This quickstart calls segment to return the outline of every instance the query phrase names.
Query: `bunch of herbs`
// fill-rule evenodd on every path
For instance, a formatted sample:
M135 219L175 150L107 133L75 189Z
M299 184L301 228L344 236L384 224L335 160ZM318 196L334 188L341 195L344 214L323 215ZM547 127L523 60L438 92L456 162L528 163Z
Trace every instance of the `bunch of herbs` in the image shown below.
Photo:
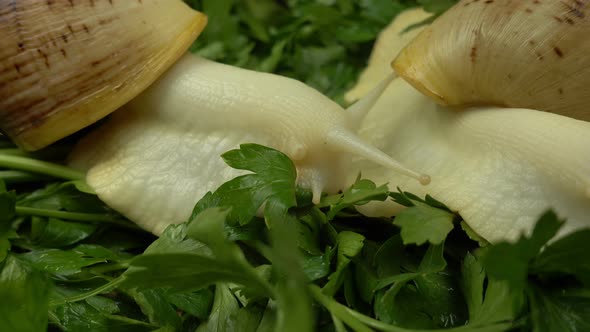
M420 197L359 177L353 186L340 194L324 196L320 204L313 205L310 193L295 186L295 170L291 161L279 151L249 143L222 155L228 166L252 172L232 180L197 201L192 215L184 224L169 226L160 238L148 234L103 204L83 181L84 174L62 165L75 137L37 153L24 153L0 136L0 329L4 331L371 331L590 331L590 229L551 241L564 222L549 210L540 218L533 233L516 242L491 245L476 236L456 214L432 197ZM414 1L372 0L331 0L245 1L186 1L210 14L210 26L193 50L219 61L296 77L339 99L356 78L378 31L402 10L418 4ZM366 218L354 207L388 199L409 207L395 218ZM445 10L452 1L417 1L437 14Z

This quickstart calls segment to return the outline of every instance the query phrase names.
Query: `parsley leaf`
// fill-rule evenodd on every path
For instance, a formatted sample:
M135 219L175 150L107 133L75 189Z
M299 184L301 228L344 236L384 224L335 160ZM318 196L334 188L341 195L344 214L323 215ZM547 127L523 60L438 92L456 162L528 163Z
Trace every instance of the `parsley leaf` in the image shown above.
M232 208L229 214L229 220L236 220L242 225L250 222L258 210L267 199L278 199L282 201L288 206L292 206L296 204L294 183L296 176L295 168L291 160L277 150L265 148L256 144L242 144L239 149L229 151L222 155L223 159L229 166L239 169L248 170L255 173L240 176L227 182L218 188L215 193L209 194L197 204L193 212L193 218L207 207L216 206L231 206Z
M541 249L550 239L554 237L561 226L563 222L558 219L557 215L553 212L549 211L540 218L533 231L530 237L524 236L515 243L510 243L504 242L485 249L485 253L482 257L482 262L488 274L492 277L502 280L507 280L516 292L524 289L529 270L529 264L539 253Z
M3 302L2 309L0 309L0 326L5 330L18 332L41 331L46 329L48 317L48 302L51 285L46 277L41 273L32 269L29 265L12 255L9 255L6 259L0 275L0 297Z
M434 244L441 244L453 228L453 223L454 215L448 211L442 210L420 202L413 202L414 206L408 207L399 213L393 223L401 227L401 234L405 244L415 244L420 245L428 242Z

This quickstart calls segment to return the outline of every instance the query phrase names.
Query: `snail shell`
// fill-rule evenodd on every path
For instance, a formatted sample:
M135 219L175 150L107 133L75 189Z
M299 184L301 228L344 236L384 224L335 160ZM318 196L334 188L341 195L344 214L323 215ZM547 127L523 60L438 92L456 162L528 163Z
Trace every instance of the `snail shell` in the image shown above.
M206 25L206 16L193 10L181 1L132 0L95 0L91 1L55 0L50 1L30 0L9 1L0 0L0 89L0 129L24 149L31 150L39 149L100 119L124 104L145 89L182 55Z
M462 0L440 17L403 50L393 62L393 66L397 73L421 92L435 99L439 104L453 106L494 105L498 106L527 108L551 112L589 121L590 89L590 16L590 0L545 1L535 0L494 0L488 1Z

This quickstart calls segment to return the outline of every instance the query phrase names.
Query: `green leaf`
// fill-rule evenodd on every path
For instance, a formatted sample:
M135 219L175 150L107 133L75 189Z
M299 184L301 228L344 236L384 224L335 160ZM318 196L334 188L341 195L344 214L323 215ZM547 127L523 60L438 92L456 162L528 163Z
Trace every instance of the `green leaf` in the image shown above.
M522 291L526 283L526 279L528 275L529 264L540 251L543 246L557 233L563 222L558 219L557 215L553 212L549 211L542 216L537 223L530 237L524 236L519 239L516 243L511 243L503 242L483 249L482 262L489 276L501 280L505 280L509 282L516 291Z
M52 309L52 314L63 329L68 331L81 332L87 331L106 332L142 332L155 330L157 326L138 320L132 318L104 313L96 309L86 302L76 302L65 304Z
M55 210L60 210L72 212L95 213L103 213L111 211L100 201L96 195L88 194L84 186L81 186L80 182L74 181L72 182L55 183L47 185L45 188L37 190L20 198L17 203L20 206L37 208ZM86 191L81 191L77 188L81 188Z
M483 304L484 288L484 284L486 277L486 275L482 265L475 256L468 252L463 260L461 284L468 308L469 312L469 320L474 321L480 312Z
M460 224L461 228L471 240L475 241L482 247L488 246L490 243L482 237L475 232L465 221L461 221Z
M211 249L207 247L204 243L200 242L188 237L186 233L187 227L186 223L168 226L162 235L145 250L144 254L154 254L177 253L189 253L198 254L206 256L212 256Z
M355 205L362 205L367 203L370 201L383 201L388 198L389 191L386 184L378 187L374 182L358 177L355 183L347 190L344 193L323 197L318 207L328 207L330 208L327 214L327 220L333 220L340 211Z
M134 299L141 309L144 314L148 317L150 323L159 326L169 326L178 329L181 324L180 318L177 314L175 308L168 302L167 291L163 289L150 289L140 291L134 290L130 290L129 293Z
M80 253L87 257L102 258L111 261L117 261L122 259L122 254L109 249L97 244L82 244L75 247L75 251Z
M329 256L325 254L318 256L305 256L302 268L307 278L313 281L327 276L330 272L330 263Z
M120 312L120 309L116 301L112 299L100 296L93 296L85 299L86 304L87 303L95 309L102 313L109 314L116 314Z
M271 291L267 283L247 261L239 247L225 238L224 225L228 211L217 208L210 208L200 213L191 222L186 230L186 234L193 238L193 242L189 242L188 249L197 248L199 252L191 253L179 252L172 248L176 242L184 243L184 231L182 226L173 227L166 230L168 234L160 244L150 247L145 254L137 257L131 262L131 268L125 272L125 285L143 288L169 287L178 290L196 290L220 282L232 282L250 287L252 292L268 296ZM196 243L206 243L209 250L203 252Z
M11 229L11 222L15 215L16 193L13 191L8 192L4 183L0 178L0 237Z
M404 253L404 248L401 237L400 235L395 235L391 237L381 245L375 254L373 261L373 265L375 266L377 274L382 278L388 277L399 274L401 270Z
M216 285L213 305L209 319L198 328L196 332L221 332L230 331L230 317L238 312L240 308L239 303L231 291L227 284L220 283Z
M533 286L530 292L532 324L534 332L573 331L590 331L590 294L578 294L575 292L568 292L567 290L557 291L546 290Z
M149 254L138 256L131 262L131 268L124 273L125 279L124 286L129 287L137 287L138 289L168 287L176 291L188 291L201 289L217 282L231 282L249 287L251 291L268 297L268 284L257 275L249 271L245 271L231 262L222 262L213 257L205 257L198 254Z
M277 277L276 284L277 313L275 330L289 332L304 332L313 330L314 314L312 310L311 299L306 287L309 282L304 273L303 266L303 258L298 250L297 239L291 235L296 232L297 219L287 211L295 203L287 199L274 198L268 201L265 207L264 215L270 228L271 242L272 246L268 254L271 260L274 271Z
M416 277L413 281L397 283L390 290L378 292L375 301L375 311L380 319L398 326L407 328L424 329L447 328L463 324L466 320L467 311L464 302L459 298L460 293L456 284L455 276L448 273L430 273Z
M175 306L180 309L198 318L203 320L207 318L211 310L214 297L214 295L210 288L205 288L194 292L174 293L169 292L166 296L168 301Z
M399 324L405 327L418 328L427 328L444 327L448 325L454 325L461 320L465 310L460 303L456 301L455 286L446 287L446 292L444 286L453 282L446 274L442 274L447 265L444 255L444 244L439 245L430 245L421 260L414 273L403 273L391 274L380 279L374 286L375 298L374 308L377 318L386 322ZM437 319L430 319L433 315Z
M240 308L237 312L233 314L230 318L228 326L229 326L228 331L237 331L252 332L256 332L261 322L264 312L264 307L252 305Z
M338 234L337 239L337 262L336 271L330 275L328 283L322 288L322 292L330 296L334 296L343 283L343 273L353 258L359 254L363 248L365 237L357 233L348 231L343 231Z
M275 199L283 201L287 207L296 205L295 190L296 173L294 165L288 157L279 151L256 144L242 144L239 149L229 151L222 155L225 162L231 167L255 172L255 174L249 174L238 177L223 184L212 194L206 196L196 205L191 218L193 218L208 207L219 206L232 208L228 220L236 220L241 224L246 224L253 218L258 210L266 200Z
M2 299L2 305L0 305L0 325L2 330L14 332L36 332L46 330L48 315L48 298L51 286L49 282L40 272L33 269L29 265L10 254L6 259L3 267L0 273L0 299Z
M15 233L12 229L12 221L15 215L16 194L14 191L8 192L3 181L0 178L0 264L6 257L11 247L11 244L9 240L10 237L15 237Z
M453 222L454 216L452 213L436 208L430 206L420 202L414 202L415 205L407 208L401 211L394 220L394 224L401 227L401 234L404 244L415 244L420 245L428 242L434 244L441 244L453 228Z
M31 233L32 241L35 246L49 248L57 248L69 246L89 237L97 230L98 225L86 223L67 222L56 218L50 218L46 219L37 217L32 217L32 229Z
M587 254L590 253L590 230L580 230L556 241L547 246L534 260L531 265L530 270L532 274L540 275L545 274L567 274L575 276L588 287L590 287L590 256Z
M276 304L273 300L269 300L260 323L256 331L257 332L275 332L276 322L276 309L275 311Z
M38 250L19 255L19 258L28 262L36 268L53 274L64 276L72 275L81 272L82 268L96 264L106 262L106 259L102 258L87 257L83 252L78 251L75 249L69 250L46 249L42 250Z
M484 326L507 321L513 321L518 318L523 308L525 301L524 292L512 291L508 282L503 280L499 280L492 278L487 278L483 266L477 257L468 253L465 257L462 267L462 272L461 285L466 301L469 313L469 325L476 326Z
M447 265L447 263L444 257L444 244L440 244L438 245L430 245L427 250L422 259L418 268L418 272L423 273L435 273L443 271Z
M0 238L0 263L2 263L8 255L9 252L11 248L11 244L9 240L4 238Z

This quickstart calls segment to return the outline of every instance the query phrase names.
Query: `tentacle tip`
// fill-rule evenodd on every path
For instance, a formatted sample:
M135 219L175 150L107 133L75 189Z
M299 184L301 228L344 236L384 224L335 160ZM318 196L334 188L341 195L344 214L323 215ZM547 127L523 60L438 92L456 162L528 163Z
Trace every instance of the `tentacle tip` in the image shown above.
M312 203L316 205L320 203L322 195L323 190L321 185L318 184L312 185L311 191L312 189Z
M318 205L320 203L321 199L321 193L317 194L319 193L313 192L312 197L312 202L314 205Z
M428 175L423 174L419 176L418 179L421 185L427 185L431 183L431 177Z

